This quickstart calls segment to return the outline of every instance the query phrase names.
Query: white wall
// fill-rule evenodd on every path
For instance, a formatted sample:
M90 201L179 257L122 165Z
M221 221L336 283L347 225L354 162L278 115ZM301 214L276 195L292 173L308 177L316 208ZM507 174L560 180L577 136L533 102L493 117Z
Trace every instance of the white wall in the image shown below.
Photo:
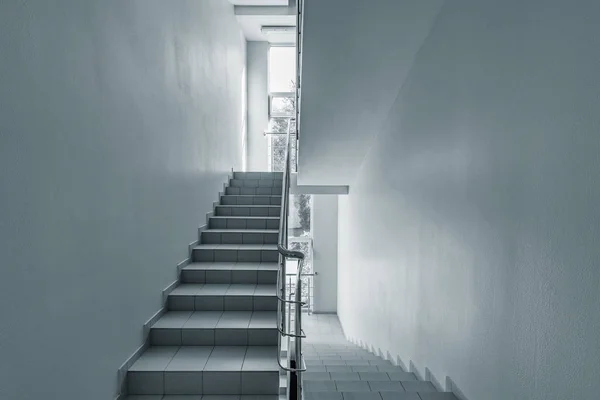
M268 42L251 42L247 43L248 87L248 167L250 171L268 171L268 139L263 135L268 126L268 52L269 46Z
M444 0L305 0L302 57L302 104L298 178L299 185L346 185L351 184L366 153L372 135L382 125L391 106L410 69L413 60L429 31L432 23Z
M314 289L313 293L314 299L313 312L337 312L338 247L338 196L334 195L313 195L312 216L313 251L313 269L318 275L314 277Z
M187 256L187 244L196 239L198 230L232 167L241 168L242 74L245 62L245 42L238 29L231 4L218 0L179 0L35 1L1 0L0 5L0 233L0 399L107 400L116 394L116 370L142 342L142 324L161 307L161 290L176 278L176 264Z
M600 177L599 94L600 3L594 0L506 0L448 0L417 57L382 129L378 130L350 193L340 199L340 292L339 313L346 334L414 364L422 375L426 366L443 385L448 375L469 400L527 399L532 400L593 399L600 393L600 289Z

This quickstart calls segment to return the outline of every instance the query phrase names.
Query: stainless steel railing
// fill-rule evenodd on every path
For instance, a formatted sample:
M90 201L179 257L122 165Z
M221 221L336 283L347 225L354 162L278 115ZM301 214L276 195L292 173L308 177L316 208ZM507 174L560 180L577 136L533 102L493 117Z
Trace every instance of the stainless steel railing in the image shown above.
M290 381L295 383L295 387L290 387L290 397L300 400L302 391L302 380L301 373L306 371L302 356L302 339L306 337L302 330L302 295L301 291L303 271L305 256L302 252L290 250L288 246L288 219L290 199L290 182L291 168L290 164L291 134L291 118L290 118L286 140L285 164L282 189L282 202L280 218L278 245L280 267L277 276L277 292L278 305L277 309L278 339L278 362L281 369L290 373L294 377ZM286 268L287 259L294 259L299 260L295 277L296 287L293 299L288 297L286 291ZM291 346L288 346L288 356L285 362L281 361L282 338L288 339L288 343L293 345L293 353ZM294 310L294 318L293 323L287 323L286 312L291 312L291 305Z
M302 355L302 339L306 337L302 329L302 289L302 279L305 256L302 252L290 250L288 246L288 218L290 203L291 150L292 146L291 132L292 120L296 120L294 141L299 139L301 77L301 67L303 12L303 0L297 0L297 14L296 18L297 34L295 108L294 117L289 118L286 139L285 164L282 189L282 197L278 243L279 259L280 266L277 276L277 295L278 303L277 307L278 341L278 363L281 369L290 374L290 380L294 385L289 387L289 398L295 400L302 400L302 372L307 371ZM296 284L294 296L288 299L286 291L286 263L288 258L297 259L298 263L295 279ZM287 351L288 356L285 362L281 361L282 338L286 338L288 342ZM291 320L287 324L286 311L291 314L292 306L294 310L293 328ZM296 152L295 162L297 167L298 154ZM297 152L298 147L296 144L295 148ZM293 342L293 354L291 346Z

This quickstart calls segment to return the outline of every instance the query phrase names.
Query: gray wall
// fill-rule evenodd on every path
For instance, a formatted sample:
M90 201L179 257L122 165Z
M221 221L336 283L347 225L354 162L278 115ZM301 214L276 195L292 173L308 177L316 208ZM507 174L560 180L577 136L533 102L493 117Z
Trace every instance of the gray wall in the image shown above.
M305 0L302 56L302 103L298 183L302 185L347 185L351 183L366 153L372 136L383 123L410 68L415 56L425 39L444 0Z
M506 0L447 0L421 49L382 129L378 130L349 195L340 199L340 284L339 313L346 334L400 358L406 365L412 361L422 375L427 366L444 387L447 375L470 400L526 399L531 400L593 399L600 393L600 245L600 138L598 130L600 123L600 54L600 3L595 0Z
M161 290L176 278L176 264L187 256L187 244L196 239L198 229L232 167L242 167L242 77L245 60L245 42L237 26L232 5L222 0L181 0L174 2L155 0L73 0L33 1L1 0L0 7L0 299L0 399L28 400L41 398L107 400L116 394L116 370L142 342L142 324L161 307Z
M248 42L247 47L248 83L248 170L253 171L267 171L268 167L268 145L267 138L263 134L268 126L268 56L269 42Z
M338 250L338 196L334 195L313 195L312 216L313 251L313 271L319 274L314 277L314 299L313 310L316 312L336 312L337 308Z

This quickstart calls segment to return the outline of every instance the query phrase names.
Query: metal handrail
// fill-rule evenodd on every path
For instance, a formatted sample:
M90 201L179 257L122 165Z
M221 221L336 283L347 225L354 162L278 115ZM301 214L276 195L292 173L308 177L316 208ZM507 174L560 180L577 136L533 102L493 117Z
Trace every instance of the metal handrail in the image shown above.
M288 249L287 217L289 213L290 181L290 173L291 169L290 164L290 153L291 121L294 119L290 117L288 123L288 129L286 141L285 167L282 188L282 204L280 216L280 221L278 243L278 251L280 255L280 267L277 275L278 305L277 310L278 338L278 345L279 355L281 352L281 336L295 338L295 351L298 363L302 361L301 353L302 354L301 340L306 335L302 335L301 318L301 314L302 306L306 304L301 300L301 291L296 289L295 300L286 300L286 287L285 280L281 278L286 275L286 266L287 258L298 259L298 265L296 275L296 287L300 288L302 284L303 269L305 256L302 252ZM293 332L286 331L284 304L295 304L296 313ZM284 366L278 355L278 361L279 367L285 371L290 372L298 373L306 371L305 367L303 368ZM300 381L299 375L297 380Z
M302 252L290 250L288 246L288 224L287 219L289 212L291 164L291 130L292 120L296 121L295 140L298 141L300 109L299 105L301 82L301 35L303 19L303 0L298 0L296 17L297 35L295 109L294 117L289 118L286 138L285 165L282 188L282 198L278 242L279 261L280 267L277 274L277 309L278 349L277 362L282 370L295 374L296 387L294 399L302 400L302 372L306 371L306 366L302 356L302 339L306 337L302 328L302 308L303 304L301 291L303 271L305 256ZM296 281L295 300L287 300L286 291L286 263L288 258L297 259L298 263L296 274ZM296 366L283 365L280 356L282 348L282 337L294 338ZM293 332L286 330L286 317L285 306L295 304L295 315ZM297 172L297 152L295 160Z

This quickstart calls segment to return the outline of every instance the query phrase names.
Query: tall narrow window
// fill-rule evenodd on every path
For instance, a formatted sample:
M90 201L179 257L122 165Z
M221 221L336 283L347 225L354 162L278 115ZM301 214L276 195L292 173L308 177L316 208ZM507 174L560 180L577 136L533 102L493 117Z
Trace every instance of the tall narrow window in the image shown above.
M275 134L270 135L268 144L269 150L269 169L273 171L282 171L285 167L285 136L277 134L288 133L289 118L295 116L296 59L296 48L292 46L272 46L269 50L269 72L268 87L269 91L268 95L269 99L269 123L267 131ZM295 149L291 155L293 159L291 164L295 167ZM292 121L292 126L289 127L293 133L295 130L295 121ZM295 146L295 141L293 141L291 146Z

